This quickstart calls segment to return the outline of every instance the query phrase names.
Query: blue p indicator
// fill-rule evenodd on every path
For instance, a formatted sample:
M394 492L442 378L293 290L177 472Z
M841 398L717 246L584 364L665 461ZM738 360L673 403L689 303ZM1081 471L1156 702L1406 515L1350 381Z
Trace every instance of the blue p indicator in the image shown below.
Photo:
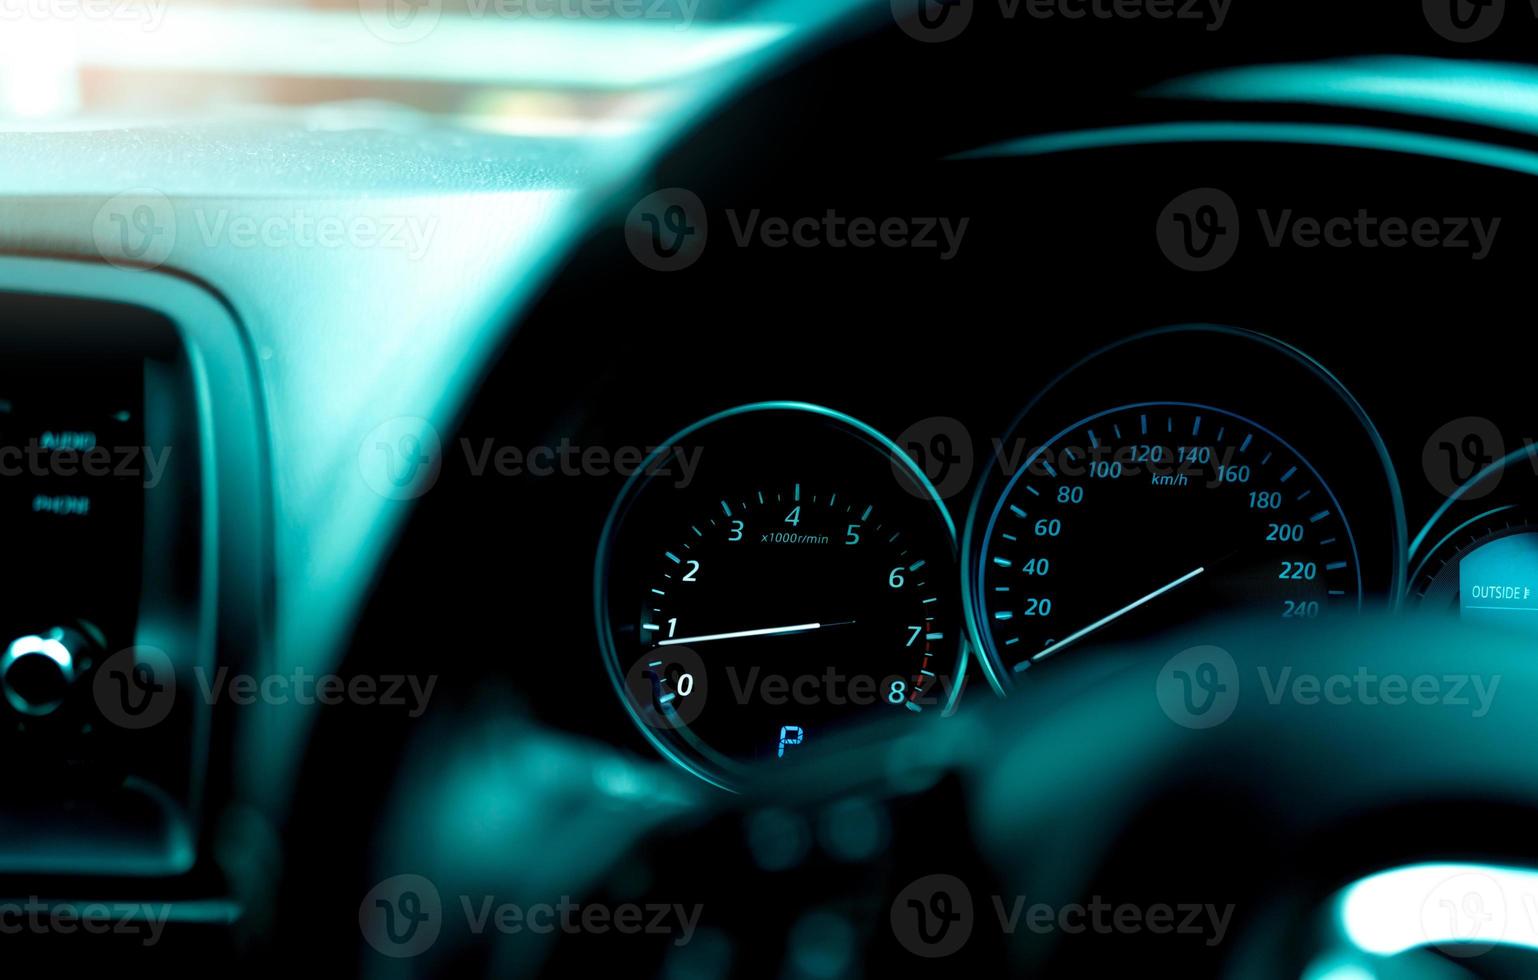
M799 726L788 725L781 727L779 735L777 757L783 757L787 746L801 745L805 737L804 729Z

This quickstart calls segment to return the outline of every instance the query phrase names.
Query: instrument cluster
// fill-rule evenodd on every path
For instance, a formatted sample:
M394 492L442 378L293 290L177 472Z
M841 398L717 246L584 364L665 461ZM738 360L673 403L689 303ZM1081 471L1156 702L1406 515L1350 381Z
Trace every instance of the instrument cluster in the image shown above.
M1096 350L1057 376L985 440L945 429L946 418L891 436L833 406L773 401L733 407L695 423L657 444L656 456L685 452L699 460L697 478L685 487L638 468L612 504L595 559L594 611L607 672L630 718L664 757L719 787L737 787L759 766L796 764L833 733L885 716L914 718L957 711L970 672L1001 696L1046 670L1216 614L1237 614L1287 627L1402 602L1408 547L1399 482L1378 431L1354 396L1308 353L1257 332L1198 324L1152 330ZM969 462L978 476L969 495L954 491ZM985 450L976 461L960 458L967 445ZM1187 370L1199 364L1223 364L1223 371Z

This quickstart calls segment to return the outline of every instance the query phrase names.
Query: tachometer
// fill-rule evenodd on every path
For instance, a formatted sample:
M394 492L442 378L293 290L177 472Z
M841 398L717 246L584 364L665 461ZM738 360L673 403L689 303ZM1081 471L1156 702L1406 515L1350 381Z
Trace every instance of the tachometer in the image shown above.
M777 403L739 408L694 425L663 445L654 461L687 454L699 462L688 487L643 467L616 502L598 559L598 608L605 659L633 718L666 756L713 782L730 786L750 762L776 763L811 752L829 733L862 717L911 716L950 708L958 695L966 657L954 526L932 487L908 457L875 430L839 413L809 405Z

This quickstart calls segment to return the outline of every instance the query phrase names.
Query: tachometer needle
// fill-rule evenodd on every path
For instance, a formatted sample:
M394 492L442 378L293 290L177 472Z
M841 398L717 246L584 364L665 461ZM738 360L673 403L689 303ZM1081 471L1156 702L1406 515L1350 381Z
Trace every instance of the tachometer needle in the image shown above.
M1056 642L1036 654L1028 661L1023 661L1014 668L1016 672L1025 670L1034 662L1040 661L1164 594L1201 575L1206 569L1201 566L1192 571L1083 628L1064 639Z
M715 641L760 636L781 635L808 632L834 626L851 625L854 621L824 624L814 623L713 634L690 637L671 638L659 641L656 645L661 646L684 644L696 644Z

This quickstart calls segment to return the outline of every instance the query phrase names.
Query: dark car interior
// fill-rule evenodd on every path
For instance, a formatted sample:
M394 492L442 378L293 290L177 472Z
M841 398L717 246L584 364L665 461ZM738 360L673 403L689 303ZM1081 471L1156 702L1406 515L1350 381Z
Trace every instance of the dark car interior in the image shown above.
M1538 666L1538 456L1529 283L1538 230L1527 213L1538 171L1538 11L1496 0L1329 6L1220 0L693 0L216 3L211 0L106 0L95 6L0 10L0 492L9 510L0 664L9 777L0 793L0 946L21 968L402 976L865 977L933 970L981 976L1110 976L1157 968L1214 977L1392 980L1532 976L1537 966Z

